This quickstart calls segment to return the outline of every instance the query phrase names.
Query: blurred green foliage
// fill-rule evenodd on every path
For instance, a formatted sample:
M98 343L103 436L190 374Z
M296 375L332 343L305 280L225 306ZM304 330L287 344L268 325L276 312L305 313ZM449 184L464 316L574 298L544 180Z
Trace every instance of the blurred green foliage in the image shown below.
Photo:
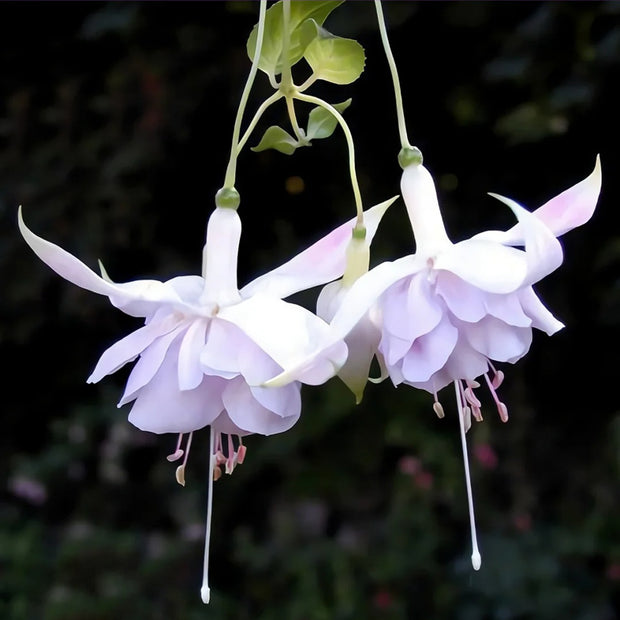
M304 390L304 413L297 427L282 436L249 438L247 463L215 485L211 605L206 609L199 599L205 507L207 438L196 436L184 489L177 486L166 457L176 438L139 433L116 408L125 373L88 388L83 383L103 348L137 325L95 296L64 283L31 255L16 231L16 206L21 203L31 229L69 249L92 267L100 257L114 280L197 272L207 216L224 175L235 109L249 67L244 44L257 16L255 2L151 3L1 3L0 143L0 342L3 358L3 431L0 435L0 617L4 620L219 619L304 620L445 618L463 620L610 620L620 615L620 522L618 518L620 418L616 395L620 305L617 154L620 44L620 2L454 2L385 2L412 135L439 183L448 227L454 239L510 222L484 194L496 190L533 208L590 172L597 152L602 154L604 187L597 215L587 226L566 236L566 264L539 287L542 297L568 328L550 340L538 333L528 358L506 370L502 393L512 415L508 425L500 424L485 401L486 420L469 433L483 566L476 574L470 568L467 512L456 418L445 395L446 420L435 419L428 395L390 385L370 386L360 407L339 382ZM271 267L353 213L343 139L337 133L289 158L273 152L242 153L238 178L244 229L239 281ZM325 26L364 45L368 63L360 80L350 87L320 86L327 97L354 99L346 115L357 141L359 174L367 206L398 192L398 141L390 82L370 3L348 3L337 9ZM412 251L402 204L395 204L375 242L376 262ZM286 122L283 108L266 115L263 126ZM267 86L259 81L249 109L258 106ZM313 293L299 299L312 305Z

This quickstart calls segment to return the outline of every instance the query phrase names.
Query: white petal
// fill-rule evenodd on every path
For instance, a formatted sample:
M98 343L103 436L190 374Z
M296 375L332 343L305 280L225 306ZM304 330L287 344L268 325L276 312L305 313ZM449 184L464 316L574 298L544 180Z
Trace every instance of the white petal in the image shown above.
M561 235L570 230L587 222L593 215L601 189L602 178L600 156L597 154L594 171L585 179L551 199L533 213L539 219L544 222L556 237Z
M558 237L570 230L587 222L593 215L600 193L602 178L600 158L597 154L594 170L588 177L551 199L532 213L547 226L554 236ZM502 234L502 243L513 245L524 245L524 234L522 226L519 222L509 230Z
M330 322L340 306L343 298L349 289L344 287L341 279L325 285L322 289L318 297L316 314L326 322Z
M489 194L503 202L511 209L521 224L524 235L525 252L527 265L527 273L522 284L527 285L535 283L553 271L562 264L563 256L562 248L556 237L544 223L513 200L496 194Z
M224 308L219 312L219 317L234 324L279 365L283 368L289 367L304 359L330 337L329 325L304 308L275 298L257 294L241 303Z
M563 328L565 325L555 318L539 299L531 287L525 287L518 292L518 296L525 314L531 318L532 322L532 326L545 332L550 336Z
M281 266L257 278L245 286L241 291L242 297L247 298L257 293L268 294L282 299L296 292L314 287L336 279L343 275L346 264L346 252L356 219L354 218L337 228L308 248ZM394 197L364 212L364 221L366 228L366 239L370 243L386 210L398 197Z
M200 356L201 352L205 346L206 335L208 323L208 319L196 319L190 323L182 339L179 351L178 364L178 370L179 388L182 390L192 389L198 386L201 382L204 375L200 363Z
M288 365L282 365L285 370L279 375L263 384L272 387L282 386L291 381L298 380L310 384L316 384L320 376L311 376L312 371L317 368L317 362L321 362L320 369L327 373L331 364L335 367L334 373L344 364L346 357L346 347L342 341L367 312L376 302L380 295L396 281L414 273L424 265L424 261L412 255L390 262L383 263L358 279L344 296L342 302L331 323L330 333L325 341L315 343L315 348L303 359Z
M436 258L434 264L435 269L449 271L469 283L484 291L496 293L509 293L519 289L527 275L527 262L525 252L493 242L480 239L476 237L457 243L439 254Z
M167 356L176 358L178 355L178 343L171 349L172 344L186 327L182 325L171 332L162 336L157 339L141 354L128 379L124 393L118 405L119 407L135 399L139 391L151 381L163 363ZM176 363L176 359L170 363Z
M114 283L101 277L76 258L58 246L45 240L31 232L24 224L20 207L18 218L19 228L25 240L38 257L63 278L76 285L96 293L108 296L114 305L131 316L147 316L163 303L177 304L183 307L183 302L173 288L159 281L151 280L140 280L124 283Z
M229 381L222 395L224 405L232 422L238 427L250 433L258 433L264 435L269 435L285 431L291 428L299 418L300 411L296 407L296 403L293 403L286 417L274 413L259 403L253 395L249 387L241 377Z
M133 332L111 346L103 353L94 370L87 380L88 383L96 383L105 376L115 372L127 363L133 360L148 347L159 337L176 329L182 320L170 315L161 321L152 322Z

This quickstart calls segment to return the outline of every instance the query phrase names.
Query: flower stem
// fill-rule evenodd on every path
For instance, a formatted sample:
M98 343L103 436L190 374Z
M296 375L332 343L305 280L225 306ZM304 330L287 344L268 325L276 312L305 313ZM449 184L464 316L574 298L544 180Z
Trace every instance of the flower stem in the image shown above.
M203 563L203 582L201 588L201 596L203 603L208 604L210 600L210 593L208 573L209 571L209 553L211 529L213 488L214 469L215 459L214 451L215 439L215 435L212 425L209 428L210 435L209 444L209 463L208 486L207 513L204 556Z
M375 0L378 24L385 53L391 72L396 103L399 134L402 149L411 149L413 148L408 139L403 106L401 87L396 65L389 41L382 7L381 0Z
M279 91L274 93L262 103L260 107L259 107L243 135L239 141L237 147L237 155L239 154L255 128L258 122L266 110L275 102L282 98L284 95Z
M461 388L458 382L454 381L459 420L462 450L468 501L471 534L472 546L472 552L471 559L474 570L479 570L481 565L481 556L478 548L473 501L473 497L470 473L470 469L467 449L463 402L461 394Z
M356 171L355 160L355 150L353 137L347 123L339 112L332 106L320 98L297 92L294 98L323 107L334 116L340 125L344 133L347 142L349 154L349 170L353 192L355 199L357 215L356 225L356 229L363 229L364 222L363 205Z
M230 157L226 171L224 184L224 188L234 188L236 173L237 156L239 151L238 146L242 119L249 96L258 68L263 41L267 0L260 0L259 16L256 45L254 56L250 70L240 101L234 125Z

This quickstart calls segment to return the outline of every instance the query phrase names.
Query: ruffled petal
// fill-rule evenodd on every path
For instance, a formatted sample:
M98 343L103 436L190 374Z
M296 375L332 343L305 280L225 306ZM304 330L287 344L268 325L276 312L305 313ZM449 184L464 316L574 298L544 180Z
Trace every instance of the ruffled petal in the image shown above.
M182 390L195 389L201 382L204 375L200 362L200 355L205 345L208 323L208 319L194 319L190 324L184 335L180 345L178 361L178 372L179 388Z
M488 293L484 296L484 304L489 315L493 316L507 324L516 327L530 327L532 323L531 319L524 313L519 299L518 292L504 295Z
M264 407L274 413L282 417L287 417L293 415L299 417L301 410L301 384L298 382L293 382L283 387L277 388L268 388L257 386L251 386L250 390L254 398Z
M441 271L437 273L435 288L437 294L442 297L451 313L460 320L474 323L480 320L486 315L487 311L484 301L487 294L463 280L459 277L447 271Z
M458 338L458 331L445 317L432 331L416 339L411 348L402 361L402 372L405 382L415 382L426 381L445 364L453 350Z
M513 327L493 317L487 317L476 324L465 324L461 331L471 346L477 351L488 358L496 361L513 363L528 352L532 339L532 328Z
M108 348L102 355L92 373L87 380L88 383L96 383L104 377L115 372L127 363L132 361L146 349L158 338L176 329L183 320L171 315L160 321L152 322L133 332Z
M227 383L224 379L217 377L205 377L202 383L196 389L180 391L178 387L178 371L175 357L165 360L153 379L139 393L129 415L129 421L141 430L157 433L185 433L195 431L212 423L220 414L224 407L222 400L222 393Z
M237 327L229 322L216 317L210 321L205 344L200 353L200 363L202 370L205 374L220 376L229 379L238 375L240 371L238 358L239 352L247 343L247 339Z
M265 294L284 299L296 292L314 287L336 279L343 275L346 264L346 252L356 220L353 218L333 231L299 254L279 267L257 278L242 288L241 292L242 298L248 298L257 293ZM398 197L394 197L364 212L364 223L366 227L366 240L370 243L386 210Z
M537 296L531 287L525 287L518 292L518 297L524 312L532 321L532 326L545 332L550 336L563 328L564 324L554 317Z
M249 433L258 433L264 435L270 435L288 430L298 421L300 411L293 402L286 418L274 413L258 402L247 384L241 377L228 382L222 396L223 403L232 422L238 427Z

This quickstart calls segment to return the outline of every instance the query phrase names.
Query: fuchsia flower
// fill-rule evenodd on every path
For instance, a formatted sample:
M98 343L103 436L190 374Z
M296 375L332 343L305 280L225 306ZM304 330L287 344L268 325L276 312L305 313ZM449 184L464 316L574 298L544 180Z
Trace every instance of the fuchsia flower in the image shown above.
M246 454L240 437L252 433L268 435L288 430L298 420L301 408L300 383L319 385L335 374L348 356L344 341L332 342L328 324L302 307L281 300L298 291L316 286L343 275L353 221L346 223L285 264L251 282L240 291L237 287L237 258L242 224L235 209L216 208L209 219L201 276L180 276L167 281L143 280L114 284L103 270L101 277L65 250L35 235L24 224L20 208L19 223L21 234L39 258L65 279L83 288L109 297L112 304L127 314L145 319L145 325L117 342L104 352L87 382L95 383L137 358L119 405L134 402L128 419L140 429L157 433L179 433L179 441L170 461L186 456L177 471L177 480L184 485L184 471L193 432L210 424L213 475L221 475L220 464L230 473ZM307 357L319 347L322 351L308 362L296 381L276 389L260 386L271 376ZM389 201L366 211L367 241L371 240ZM181 449L182 436L189 433L185 450ZM208 588L202 598L208 600Z
M515 362L527 353L532 339L532 328L540 329L551 335L564 327L541 302L531 286L557 268L563 260L562 248L556 237L589 220L595 209L601 185L600 161L598 157L594 170L587 178L553 198L531 214L511 199L492 194L512 210L519 223L507 231L488 231L455 244L447 236L440 211L433 178L423 165L411 165L403 171L401 188L416 241L416 253L378 266L359 278L337 302L339 307L330 311L334 342L346 337L351 350L346 364L353 367L351 337L373 315L381 333L378 339L365 327L363 358L357 366L365 374L356 378L357 383L366 381L368 348L378 340L376 351L380 363L395 385L403 383L426 390L435 396L434 409L441 418L444 414L436 393L450 383L454 383L461 427L472 526L473 562L475 568L480 567L480 556L476 545L465 437L471 415L481 421L481 404L473 391L480 386L476 379L483 376L503 421L507 421L508 412L496 393L504 375L492 362ZM283 385L296 378L306 366L302 363L285 371L266 383L273 386Z

